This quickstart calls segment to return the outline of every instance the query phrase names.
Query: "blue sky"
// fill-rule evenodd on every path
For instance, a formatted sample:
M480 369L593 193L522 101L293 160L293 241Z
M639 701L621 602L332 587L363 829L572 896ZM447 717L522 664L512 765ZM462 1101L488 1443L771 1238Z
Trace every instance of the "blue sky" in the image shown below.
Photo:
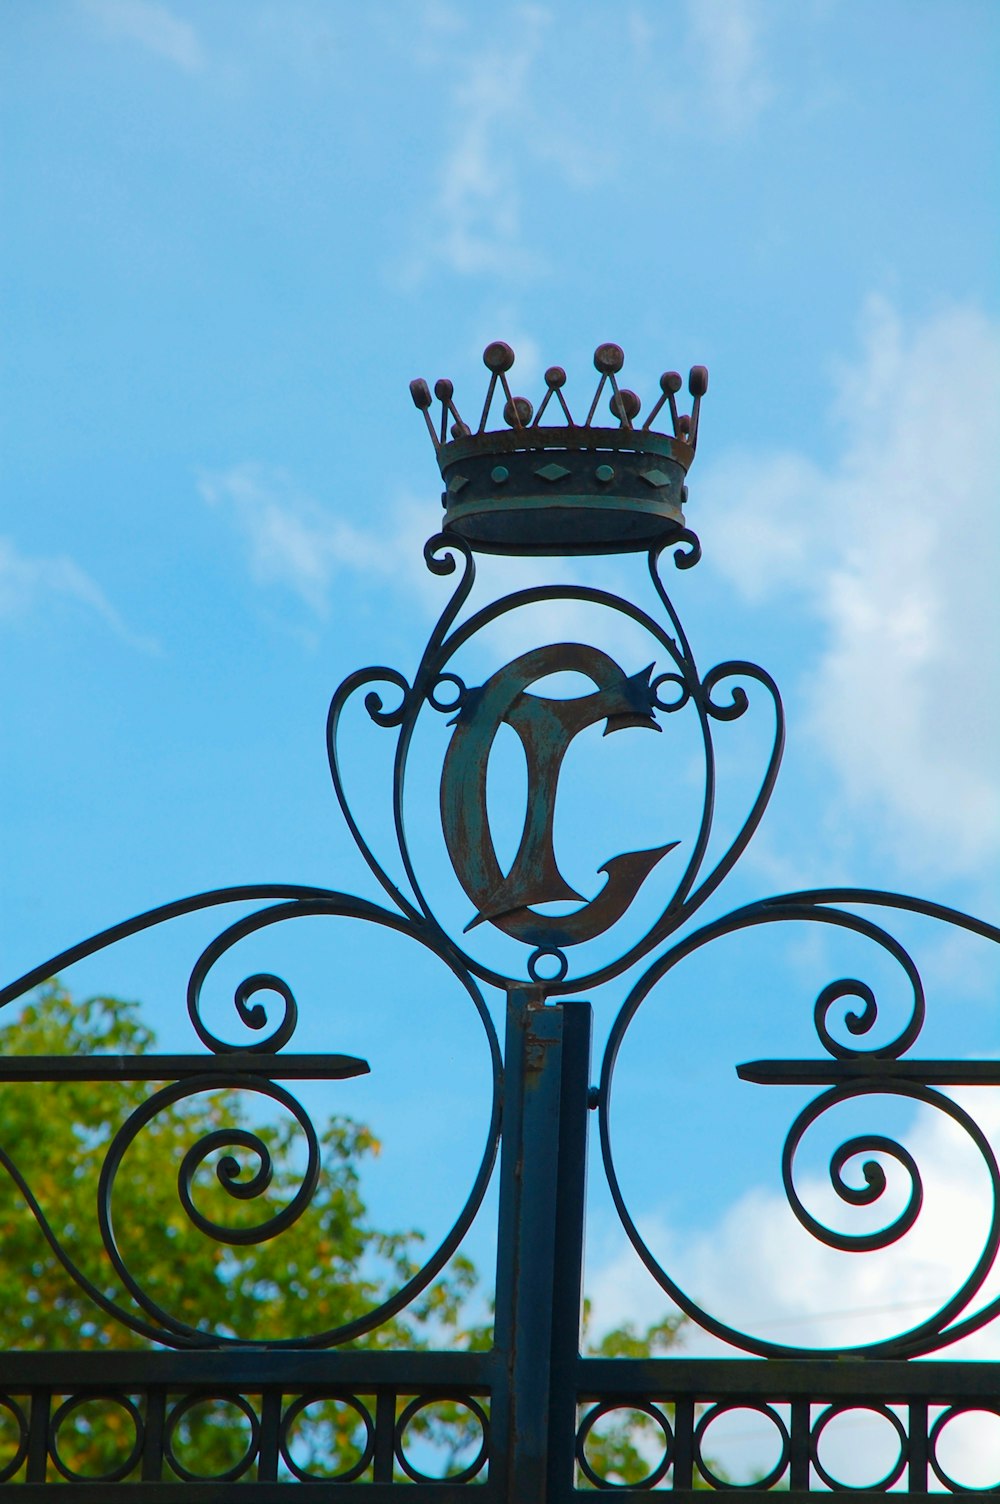
M5 978L125 914L200 888L246 881L312 882L373 893L336 810L322 751L326 702L347 671L373 661L410 669L444 596L418 553L439 517L434 459L405 387L412 376L451 375L467 408L481 400L483 345L500 337L516 346L518 387L534 397L548 363L568 368L571 394L589 393L592 348L610 338L627 350L626 376L649 404L660 371L703 361L712 372L687 515L705 543L705 562L675 588L699 662L756 657L774 673L787 700L790 744L782 785L756 843L712 911L782 888L856 880L995 914L1000 846L998 529L997 10L988 0L710 0L480 7L437 0L351 6L300 0L16 0L3 8L3 451L0 574L4 866L0 953ZM672 1248L712 1236L745 1193L776 1194L774 1155L732 1162L725 1145L741 1101L712 1095L711 1050L781 1054L807 1025L828 952L802 944L758 975L716 980L664 1040L674 1098L639 1071L623 1113L638 1135L709 1135L708 1118L727 1124L706 1178L682 1160L668 1184L648 1165L635 1183L641 1213ZM365 1025L393 1036L398 1069L426 1050L436 991L383 954L352 938L344 955L318 947L304 975L339 979L336 1048L362 1048ZM386 1115L387 1162L370 1194L387 1219L435 1222L438 1204L417 1171L481 1123L473 1033L464 1054L442 1058L441 1107L421 1152L392 1162L393 1106L373 1095L356 1110ZM949 1013L936 1049L995 1054L995 970L974 948L931 937L927 963ZM193 958L189 940L164 938L81 971L79 984L143 997L164 1040L185 1048L178 978ZM620 1240L604 1211L594 1228L592 1283L610 1320L657 1299L622 1275ZM552 575L633 588L629 565L554 565ZM789 997L786 1031L759 1043L753 1013L776 991ZM602 1037L622 992L594 1004ZM787 1103L774 1101L770 1129L791 1120ZM743 752L724 765L745 777Z

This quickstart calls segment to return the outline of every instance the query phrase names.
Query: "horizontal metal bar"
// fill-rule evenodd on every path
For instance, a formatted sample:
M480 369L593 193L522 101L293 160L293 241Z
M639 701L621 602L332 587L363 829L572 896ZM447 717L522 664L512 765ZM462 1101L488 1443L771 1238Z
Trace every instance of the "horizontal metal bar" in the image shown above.
M750 1504L814 1504L817 1498L831 1499L831 1492L822 1486L814 1490L766 1490L739 1485L732 1487L730 1496ZM886 1504L886 1499L934 1500L936 1504L951 1496L940 1492L906 1491L889 1495L884 1491L850 1488L849 1495L852 1504ZM672 1504L704 1504L705 1490L684 1488L661 1491L661 1497L670 1500ZM649 1504L652 1494L647 1490L615 1487L613 1495L617 1504ZM593 1491L575 1488L569 1497L593 1501Z
M988 1362L842 1359L832 1357L811 1359L581 1358L578 1368L578 1393L582 1403L627 1397L670 1401L679 1396L693 1396L697 1402L760 1398L778 1404L802 1397L820 1404L846 1398L896 1403L920 1398L939 1405L975 1398L997 1400L998 1366Z
M301 1504L304 1495L347 1501L351 1499L363 1500L370 1504L397 1504L401 1500L431 1504L470 1496L468 1490L483 1504L509 1504L500 1500L498 1488L478 1479L466 1486L443 1483L415 1483L407 1480L387 1485L362 1481L352 1484L329 1483L325 1490L321 1483L236 1481L231 1483L209 1482L186 1482L174 1477L171 1481L122 1483L54 1481L45 1483L0 1485L0 1499L8 1495L12 1501L38 1499L56 1501L60 1504L165 1504L226 1504L228 1500L238 1504L269 1504L273 1501L296 1500ZM648 1502L649 1494L640 1496Z
M744 1063L735 1068L740 1080L758 1084L825 1086L836 1085L860 1079L893 1084L913 1082L936 1086L961 1085L1000 1085L1000 1060L951 1060L947 1059L907 1060L863 1056L837 1060L767 1059Z
M273 1385L288 1393L331 1386L363 1392L389 1386L401 1393L462 1390L476 1394L489 1393L502 1377L502 1355L497 1352L392 1352L387 1350L231 1349L191 1351L152 1351L7 1352L0 1355L0 1388L16 1394L43 1387L59 1393L114 1389L135 1392L157 1387L181 1390L238 1389L251 1394ZM880 1398L901 1402L917 1398L941 1404L997 1394L998 1365L984 1362L922 1360L685 1358L587 1358L577 1360L577 1388L581 1402L642 1395L667 1401L682 1395L727 1401L740 1397L760 1397L779 1403L804 1396L818 1403L848 1397Z
M41 1388L63 1393L110 1389L137 1392L158 1387L189 1391L225 1388L252 1394L273 1385L288 1393L332 1386L362 1392L386 1386L405 1394L460 1390L476 1394L489 1393L501 1375L501 1358L494 1352L427 1352L302 1349L244 1349L233 1348L190 1351L142 1351L0 1352L0 1388L15 1394Z
M270 1079L343 1079L368 1074L371 1066L362 1058L338 1054L288 1054L245 1051L236 1051L217 1054L177 1054L141 1055L95 1054L75 1056L49 1055L0 1056L0 1082L46 1082L114 1080L129 1081L176 1081L202 1076L252 1076Z
M174 1477L170 1481L121 1483L54 1481L44 1483L0 1485L0 1499L8 1494L12 1501L28 1499L60 1501L64 1504L92 1504L96 1498L103 1504L183 1504L267 1503L302 1499L302 1482L260 1482L244 1479L232 1483L184 1482ZM452 1504L471 1488L481 1504L501 1503L498 1488L479 1478L467 1485L414 1483L407 1479L384 1485L368 1481L329 1485L332 1493L323 1496L346 1501L355 1499L373 1504L396 1504L400 1500L420 1500L422 1504ZM806 1504L819 1496L830 1497L826 1490L807 1491L799 1489L779 1492L776 1497L791 1504ZM776 1492L740 1486L739 1497L754 1504L773 1504ZM627 1504L648 1504L649 1491L614 1487L615 1498ZM669 1490L667 1496L678 1504L700 1504L705 1494L700 1489ZM884 1504L885 1491L851 1489L851 1499L863 1504ZM905 1498L941 1501L940 1492L906 1491ZM568 1497L592 1500L592 1491L574 1488Z

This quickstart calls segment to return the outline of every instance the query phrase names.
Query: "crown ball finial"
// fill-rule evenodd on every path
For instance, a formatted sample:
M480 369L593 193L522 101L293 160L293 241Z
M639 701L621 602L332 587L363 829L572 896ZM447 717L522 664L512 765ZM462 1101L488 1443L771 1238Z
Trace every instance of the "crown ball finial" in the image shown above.
M676 394L681 388L683 384L683 380L679 372L673 371L662 374L660 380L660 385L661 391L665 394Z
M623 388L616 392L610 400L609 407L613 415L620 420L631 422L638 414L641 408L641 401L635 392Z
M512 428L522 428L527 426L533 416L533 407L531 402L526 398L518 396L505 404L503 411L504 420Z
M441 378L436 381L434 388L434 395L442 402L450 403L454 395L454 383L449 379L445 378Z
M691 395L700 398L706 394L708 387L708 371L705 366L697 365L690 369L688 388Z
M425 411L430 408L433 399L428 384L422 377L411 381L409 387L412 399L417 408Z
M547 369L545 373L545 382L550 389L561 389L565 384L567 378L566 372L562 367L556 366L552 366Z
M489 344L484 351L483 356L484 365L495 374L504 373L511 369L515 361L515 353L510 345L502 341L496 341Z
M595 350L594 359L595 368L603 375L615 374L621 370L624 364L624 353L620 346L612 343L606 343L601 345Z

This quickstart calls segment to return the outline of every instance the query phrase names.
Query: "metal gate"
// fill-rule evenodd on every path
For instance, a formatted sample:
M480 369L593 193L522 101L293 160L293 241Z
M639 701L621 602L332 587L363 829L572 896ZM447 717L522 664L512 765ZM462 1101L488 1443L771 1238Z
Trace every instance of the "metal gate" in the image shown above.
M439 424L425 383L411 387L434 441L444 483L444 529L425 546L426 567L453 588L412 679L385 667L352 673L333 697L328 726L331 776L348 828L391 906L330 890L279 883L207 892L142 914L48 960L0 993L5 1005L76 962L177 917L238 903L242 911L200 953L191 969L186 1006L202 1048L187 1055L0 1056L2 1089L27 1091L37 1082L105 1081L164 1083L112 1127L94 1211L116 1292L87 1278L17 1167L17 1144L0 1145L4 1164L67 1276L110 1319L157 1344L146 1351L6 1352L0 1360L0 1407L10 1443L0 1462L0 1488L68 1501L282 1499L304 1486L319 1498L448 1500L465 1488L481 1499L557 1504L595 1488L631 1497L729 1487L711 1428L732 1411L752 1411L773 1429L774 1466L742 1493L788 1490L793 1497L845 1486L824 1461L823 1436L847 1412L876 1416L895 1438L895 1460L857 1493L978 1491L953 1474L941 1440L964 1414L1000 1415L1000 1389L992 1362L924 1360L990 1324L1000 1305L989 1284L1000 1239L997 1162L988 1135L952 1088L1000 1085L997 1060L916 1057L928 1003L916 962L883 920L891 912L1000 941L998 928L930 901L859 887L786 892L692 925L747 848L775 786L785 733L779 692L766 670L738 659L701 674L660 573L664 559L687 571L701 554L682 512L707 374L691 371L692 413L678 414L679 376L666 372L648 419L638 426L639 399L617 383L624 357L615 345L597 349L598 389L584 423L572 420L561 368L550 368L538 413L507 384L514 352L499 342L485 351L489 390L476 431L460 419L450 382L438 382ZM238 1020L270 1035L250 1046L221 1039L201 1015L202 984L239 940L314 914L383 926L434 955L464 989L485 1033L493 1082L488 1134L473 1187L455 1225L420 1270L359 1322L265 1343L188 1323L153 1296L123 1254L114 1223L115 1179L125 1153L160 1110L195 1091L222 1089L261 1094L293 1112L308 1143L302 1197L266 1234L278 1238L306 1207L315 1181L315 1130L283 1082L348 1077L369 1069L359 1057L292 1052L298 1006L287 983L271 972L249 975L236 991ZM655 987L718 941L780 923L855 936L900 972L910 1001L904 1024L885 1039L874 987L855 976L831 981L814 1001L814 1055L728 1062L747 1085L785 1085L813 1093L787 1132L779 1172L795 1223L823 1246L859 1259L904 1239L920 1220L924 1191L914 1154L892 1135L866 1129L843 1140L829 1160L830 1189L843 1208L872 1210L887 1193L887 1166L902 1171L908 1190L880 1224L839 1231L808 1207L797 1180L796 1156L811 1127L836 1109L900 1101L943 1113L979 1154L990 1198L983 1249L958 1287L916 1326L849 1347L800 1349L739 1328L698 1304L666 1266L630 1209L614 1147L612 1092L622 1042ZM562 875L555 852L555 795L567 751L586 728L668 730L687 716L702 752L704 789L691 836L610 857L604 885L589 903ZM580 1355L588 1132L593 1127L611 1200L637 1257L671 1303L736 1356L607 1358ZM351 1345L414 1301L446 1266L480 1211L500 1154L494 1344L489 1351L371 1351ZM656 615L599 587L579 583L523 588L471 610L476 552L518 555L645 554ZM427 898L405 825L406 778L419 722L447 727L438 794L442 840L473 919L457 934ZM650 639L653 662L620 664L603 646L574 640L529 648L471 684L455 666L495 626L544 604L609 617ZM359 694L375 730L395 737L392 802L400 883L367 840L347 796L340 752L342 718ZM718 738L753 705L769 706L771 729L760 784L735 835L712 848ZM197 1475L178 1452L178 1430L201 1401L233 1407L248 1437L243 1457L223 1475ZM526 771L526 810L514 860L500 863L491 823L487 768L501 727L516 736ZM349 1405L360 1441L336 1477L301 1466L289 1441L298 1416L317 1398ZM444 1400L462 1409L481 1442L461 1468L443 1479L428 1475L410 1429L423 1409ZM118 1463L100 1476L80 1476L60 1449L60 1432L96 1397L125 1435ZM606 1415L645 1416L649 1472L631 1484L596 1469L587 1442ZM628 987L594 1069L590 996L621 977ZM612 954L607 938L657 882L669 891L641 932ZM169 1167L187 1209L195 1170L233 1140L222 1132ZM586 683L586 694L545 694L532 686L567 673ZM488 931L524 964L505 968L476 948ZM276 1028L253 998L277 994L285 1008ZM506 428L486 428L499 386ZM246 1200L251 1190L218 1168L223 1187ZM608 389L614 427L593 422ZM500 999L503 1045L487 1000ZM670 431L650 426L665 409Z

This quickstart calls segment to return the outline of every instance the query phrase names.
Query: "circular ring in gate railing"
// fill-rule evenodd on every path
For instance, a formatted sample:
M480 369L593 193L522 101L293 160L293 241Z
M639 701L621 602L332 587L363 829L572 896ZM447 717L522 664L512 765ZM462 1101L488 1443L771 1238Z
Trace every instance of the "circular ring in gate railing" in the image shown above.
M810 1438L810 1453L813 1466L821 1479L831 1490L838 1491L861 1488L879 1492L886 1491L902 1478L909 1459L909 1440L906 1429L897 1414L886 1405L874 1402L848 1401L828 1406L813 1425ZM890 1424L898 1445L898 1457L881 1478L863 1482L849 1482L837 1477L820 1459L820 1449L824 1432L842 1416L853 1416L859 1414L875 1415Z
M718 1403L711 1406L701 1415L694 1432L694 1460L705 1481L714 1489L725 1489L743 1486L751 1486L761 1490L769 1489L782 1479L788 1467L790 1456L790 1436L782 1417L769 1404L748 1399L743 1401ZM733 1485L714 1471L704 1454L705 1439L712 1425L726 1415L748 1412L761 1414L770 1422L777 1433L780 1450L778 1460L764 1476L756 1479L751 1485Z
M4 1414L8 1415L17 1433L14 1443L13 1455L5 1463L0 1454L0 1485L13 1478L22 1466L27 1454L29 1435L28 1421L20 1405L9 1395L0 1395L0 1418Z
M481 1472L490 1454L490 1421L484 1409L471 1394L456 1393L420 1395L407 1404L397 1420L394 1435L394 1449L397 1463L413 1482L458 1485L469 1482ZM459 1405L471 1414L480 1427L481 1443L471 1463L456 1471L437 1475L425 1473L414 1465L406 1454L406 1433L411 1424L420 1413L440 1404Z
M252 1404L241 1394L220 1392L190 1394L173 1407L169 1414L164 1435L164 1455L171 1469L185 1482L234 1482L245 1474L257 1458L260 1439L260 1420ZM249 1434L243 1455L230 1467L215 1473L196 1472L188 1468L177 1456L177 1433L180 1425L201 1406L227 1405L238 1411L249 1424ZM198 1441L193 1436L191 1444L196 1447Z
M616 1399L599 1403L589 1410L579 1425L576 1441L576 1459L581 1472L594 1487L601 1490L622 1488L653 1489L662 1481L674 1461L674 1436L669 1422L662 1410L651 1402L640 1400ZM619 1411L624 1415L638 1414L651 1420L661 1431L663 1442L662 1456L644 1476L636 1480L616 1482L595 1469L586 1454L586 1443L595 1427L604 1418Z
M967 1475L965 1480L958 1478L940 1462L939 1450L949 1427L978 1416L989 1416L999 1422L993 1429L995 1448L997 1434L1000 1429L1000 1407L974 1401L967 1404L948 1406L936 1419L929 1433L929 1460L935 1477L948 1491L958 1494L1000 1494L1000 1472L993 1474L993 1480L973 1479ZM969 1451L968 1446L963 1446L963 1451ZM994 1448L993 1457L997 1454Z
M279 1436L279 1455L292 1473L302 1481L323 1481L331 1483L349 1483L361 1477L371 1464L375 1447L375 1424L367 1408L354 1395L310 1393L299 1397L286 1409L282 1418ZM307 1413L312 1405L334 1404L354 1412L364 1429L364 1442L357 1447L358 1455L356 1460L335 1471L329 1468L318 1471L309 1469L292 1455L294 1440L292 1432L298 1422L310 1420Z
M71 1482L114 1483L126 1478L135 1468L142 1454L144 1443L144 1423L138 1408L127 1395L108 1390L103 1392L71 1396L60 1405L52 1416L50 1424L49 1454L53 1463L62 1476ZM72 1467L59 1451L60 1431L72 1417L90 1405L111 1405L125 1413L133 1428L133 1442L125 1457L112 1467L100 1472L86 1471ZM91 1444L94 1440L94 1423L92 1418L87 1427Z

